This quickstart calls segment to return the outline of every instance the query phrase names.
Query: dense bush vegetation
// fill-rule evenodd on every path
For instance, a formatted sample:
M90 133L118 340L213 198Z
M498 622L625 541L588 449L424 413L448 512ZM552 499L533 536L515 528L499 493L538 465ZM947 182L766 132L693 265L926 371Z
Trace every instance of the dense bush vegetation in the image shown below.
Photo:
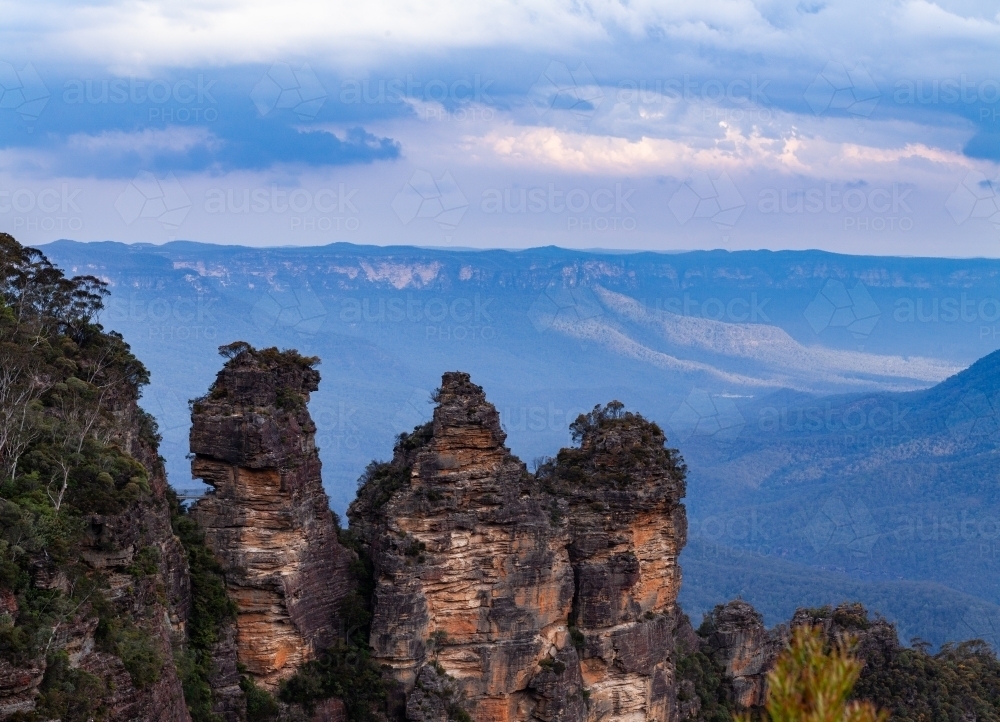
M694 693L700 700L700 719L706 722L731 722L735 707L729 687L724 676L724 670L707 655L700 651L696 651L690 654L680 656L677 662L677 676L679 680L692 682Z
M917 722L925 720L948 722L962 722L973 719L983 722L1000 721L1000 665L993 650L979 639L961 643L944 645L936 654L931 654L923 644L896 650L882 658L868 660L855 690L856 697L871 700L891 712L891 719L900 722Z
M819 625L827 630L823 655L835 657L846 651L859 660L859 672L849 699L870 702L875 708L889 712L891 720L903 722L963 722L973 719L988 722L1000 722L1000 663L991 647L980 640L946 644L935 654L930 649L930 645L917 639L909 648L899 644L895 628L883 619L871 619L860 604L844 604L840 606L798 610L795 630ZM700 719L709 722L730 722L738 712L730 683L719 663L699 650L678 657L678 679L690 681L701 703ZM816 653L816 641L809 641L810 653L799 649L798 672L805 676L819 673L815 666L810 671L803 655ZM706 622L697 632L705 640L713 629L706 614ZM851 637L858 643L837 651L837 640ZM778 670L787 676L795 670Z
M765 719L775 722L885 722L889 715L883 710L879 710L870 701L850 700L852 691L865 663L853 656L854 639L848 637L841 637L832 642L826 638L822 627L802 625L793 629L789 645L780 655L768 676L768 687ZM737 717L742 722L749 722L750 714Z
M366 643L341 642L327 649L315 660L309 662L299 668L294 676L283 683L278 696L285 703L298 703L309 709L319 700L334 697L342 698L346 706L348 719L352 722L374 722L379 719L378 710L386 698L386 687L382 671L372 658Z
M554 491L560 486L570 489L583 489L595 487L625 488L661 475L664 469L679 483L683 483L687 471L678 451L665 446L666 439L661 427L638 414L625 411L622 402L613 401L602 407L598 405L589 413L580 415L570 426L572 437L581 446L561 449L555 459L541 460L536 473L544 485Z
M188 515L171 490L168 494L171 505L171 526L185 549L189 566L192 602L190 616L187 623L188 645L178 660L178 668L181 678L186 702L194 722L219 722L220 718L212 712L212 689L209 681L212 671L212 650L226 624L235 619L236 605L227 595L221 566L205 543L203 534L194 519Z
M95 320L108 290L94 277L67 278L36 250L22 247L10 235L0 234L0 592L15 601L16 612L0 615L0 655L18 665L49 657L38 713L46 718L81 719L99 716L104 683L82 671L70 669L58 645L59 632L81 615L98 617L97 649L118 655L138 688L156 681L165 662L141 615L125 614L109 603L105 579L81 560L83 550L96 515L117 515L147 502L150 492L148 469L135 457L156 459L156 423L134 404L149 375L119 334L106 332ZM129 571L140 579L155 562L150 551L140 554Z

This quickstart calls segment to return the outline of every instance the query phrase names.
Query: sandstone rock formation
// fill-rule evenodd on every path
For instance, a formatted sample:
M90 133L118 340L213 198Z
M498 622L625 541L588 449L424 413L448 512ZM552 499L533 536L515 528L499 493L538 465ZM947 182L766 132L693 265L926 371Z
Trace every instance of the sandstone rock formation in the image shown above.
M778 626L771 633L766 629L761 615L749 604L741 600L734 600L713 610L700 631L705 637L703 649L722 668L731 688L733 701L741 708L760 707L766 702L767 675L787 641L787 628Z
M679 619L676 605L681 579L678 557L686 539L686 515L680 500L684 492L684 468L675 453L665 448L662 430L637 415L624 412L621 403L613 403L588 415L571 426L580 447L561 450L555 460L539 469L539 478L569 504L570 560L574 570L575 590L572 619L583 641L581 653L583 681L590 693L588 719L616 718L671 719L675 717L674 638Z
M579 688L561 690L563 699L548 701L542 661L578 670L577 654L569 638L567 619L572 607L573 577L568 557L565 513L560 520L554 502L503 444L505 438L497 413L466 374L445 374L432 427L416 433L398 447L393 478L373 476L348 514L370 543L376 581L371 639L377 660L390 666L408 693L425 665L437 662L448 675L454 676L465 699L474 700L477 720L522 719L540 704L574 708L577 719L584 705ZM390 483L404 487L385 499Z
M868 612L861 603L843 603L835 607L824 607L817 609L799 608L795 613L791 621L791 628L802 625L821 626L828 639L834 640L845 635L852 635L857 642L852 654L869 663L880 664L900 648L895 627L883 618L869 619Z
M373 562L375 574L371 644L379 661L389 666L406 696L390 713L413 720L461 719L469 713L478 722L626 719L667 720L675 718L674 633L678 618L675 601L680 579L677 556L684 542L683 473L657 427L615 405L593 412L578 429L581 449L565 451L533 475L508 451L496 411L466 373L445 373L432 422L399 439L392 462L370 466L349 515Z
M312 367L315 362L292 351L255 350L243 343L227 347L230 358L207 394L194 403L191 429L192 473L212 486L214 490L195 505L192 512L205 531L206 541L224 566L228 591L237 604L237 660L258 682L271 689L336 637L338 603L354 586L349 568L353 554L339 544L335 521L322 485L318 453L314 442L315 426L306 407L310 393L318 389L319 373Z
M901 650L895 627L883 618L869 619L868 613L860 603L845 603L838 606L813 609L799 608L789 624L779 624L770 630L765 628L762 617L747 601L736 600L714 607L698 631L700 651L709 657L720 671L723 695L737 710L760 709L766 702L768 684L767 677L790 638L792 628L803 625L820 627L832 645L849 635L855 642L852 654L866 663L858 689L871 691L866 684L866 677L890 674L894 659ZM883 677L875 686L882 692L887 678Z

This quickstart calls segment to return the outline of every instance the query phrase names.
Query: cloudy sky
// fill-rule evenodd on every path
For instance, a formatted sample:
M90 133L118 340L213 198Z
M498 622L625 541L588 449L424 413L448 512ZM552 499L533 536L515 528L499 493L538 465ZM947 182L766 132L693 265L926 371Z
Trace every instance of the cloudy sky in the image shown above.
M61 238L161 243L174 239L249 245L311 245L335 242L509 248L554 244L568 247L673 250L700 248L819 248L848 253L967 256L1000 256L1000 17L996 3L977 0L629 0L561 0L322 3L310 1L152 0L0 0L0 231L38 244Z

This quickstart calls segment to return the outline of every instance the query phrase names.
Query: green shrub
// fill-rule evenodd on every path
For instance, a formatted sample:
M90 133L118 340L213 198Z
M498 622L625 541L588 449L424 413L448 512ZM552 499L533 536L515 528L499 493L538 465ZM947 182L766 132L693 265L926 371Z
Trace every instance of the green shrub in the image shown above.
M213 713L213 692L208 679L212 669L211 655L193 649L189 647L179 653L175 654L175 664L181 681L185 701L193 722L223 722L222 718Z
M267 690L258 686L250 676L240 676L240 686L245 696L248 722L263 722L274 719L279 714L279 708L275 699Z
M701 704L701 718L707 722L731 722L733 718L734 704L729 686L724 677L724 670L708 656L699 651L680 657L677 664L677 675L679 679L691 681Z
M125 570L130 574L136 577L140 577L152 575L157 572L160 559L160 551L158 547L152 546L146 546L139 551L134 558L132 564Z
M103 707L102 700L107 691L104 683L97 677L82 670L72 668L66 653L60 652L49 658L36 707L36 714L42 719L56 719L62 722L86 722L102 719L106 716L106 711Z
M771 722L885 722L888 718L888 712L878 710L870 701L850 701L853 689L865 664L852 655L855 640L844 636L831 646L828 642L822 628L803 625L793 628L791 643L780 656L768 676L766 711ZM739 716L741 722L749 722L750 715Z
M123 616L109 616L101 615L95 635L95 640L99 649L115 655L120 658L134 685L141 688L158 681L164 662L155 639L151 634L128 618Z
M236 618L236 605L227 595L222 568L204 540L204 535L197 523L180 505L175 493L170 489L168 496L171 507L171 521L174 532L180 540L187 554L191 584L192 606L187 625L187 647L178 664L186 701L193 722L219 722L219 717L212 712L213 695L209 679L212 671L212 650L224 626Z
M302 665L293 676L281 684L278 696L281 701L291 704L300 704L310 711L318 700L337 697L344 701L349 722L375 722L380 719L378 710L386 700L387 692L381 669L372 658L369 650L364 646L340 643L331 647L320 654L319 658Z

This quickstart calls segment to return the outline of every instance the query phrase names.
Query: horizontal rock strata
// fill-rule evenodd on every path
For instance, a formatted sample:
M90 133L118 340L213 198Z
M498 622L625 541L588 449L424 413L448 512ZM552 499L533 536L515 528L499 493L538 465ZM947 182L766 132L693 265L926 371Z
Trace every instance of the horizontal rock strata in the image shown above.
M526 720L667 720L676 718L673 643L680 572L676 560L685 538L683 471L656 426L613 405L588 415L578 430L580 449L566 450L532 475L506 447L497 412L466 373L444 374L433 421L400 439L392 462L370 467L349 516L375 566L375 586L371 644L379 661L389 666L407 698L397 702L394 714L415 720L460 719L466 713L479 722Z
M306 406L310 393L318 389L319 375L308 358L274 349L259 351L238 345L206 396L194 402L191 429L192 473L214 489L194 506L193 513L206 533L206 540L225 568L228 592L237 605L237 654L239 662L265 687L271 688L335 639L339 601L354 587L349 568L353 554L339 544L336 525L321 479L321 467L315 443L315 427Z

